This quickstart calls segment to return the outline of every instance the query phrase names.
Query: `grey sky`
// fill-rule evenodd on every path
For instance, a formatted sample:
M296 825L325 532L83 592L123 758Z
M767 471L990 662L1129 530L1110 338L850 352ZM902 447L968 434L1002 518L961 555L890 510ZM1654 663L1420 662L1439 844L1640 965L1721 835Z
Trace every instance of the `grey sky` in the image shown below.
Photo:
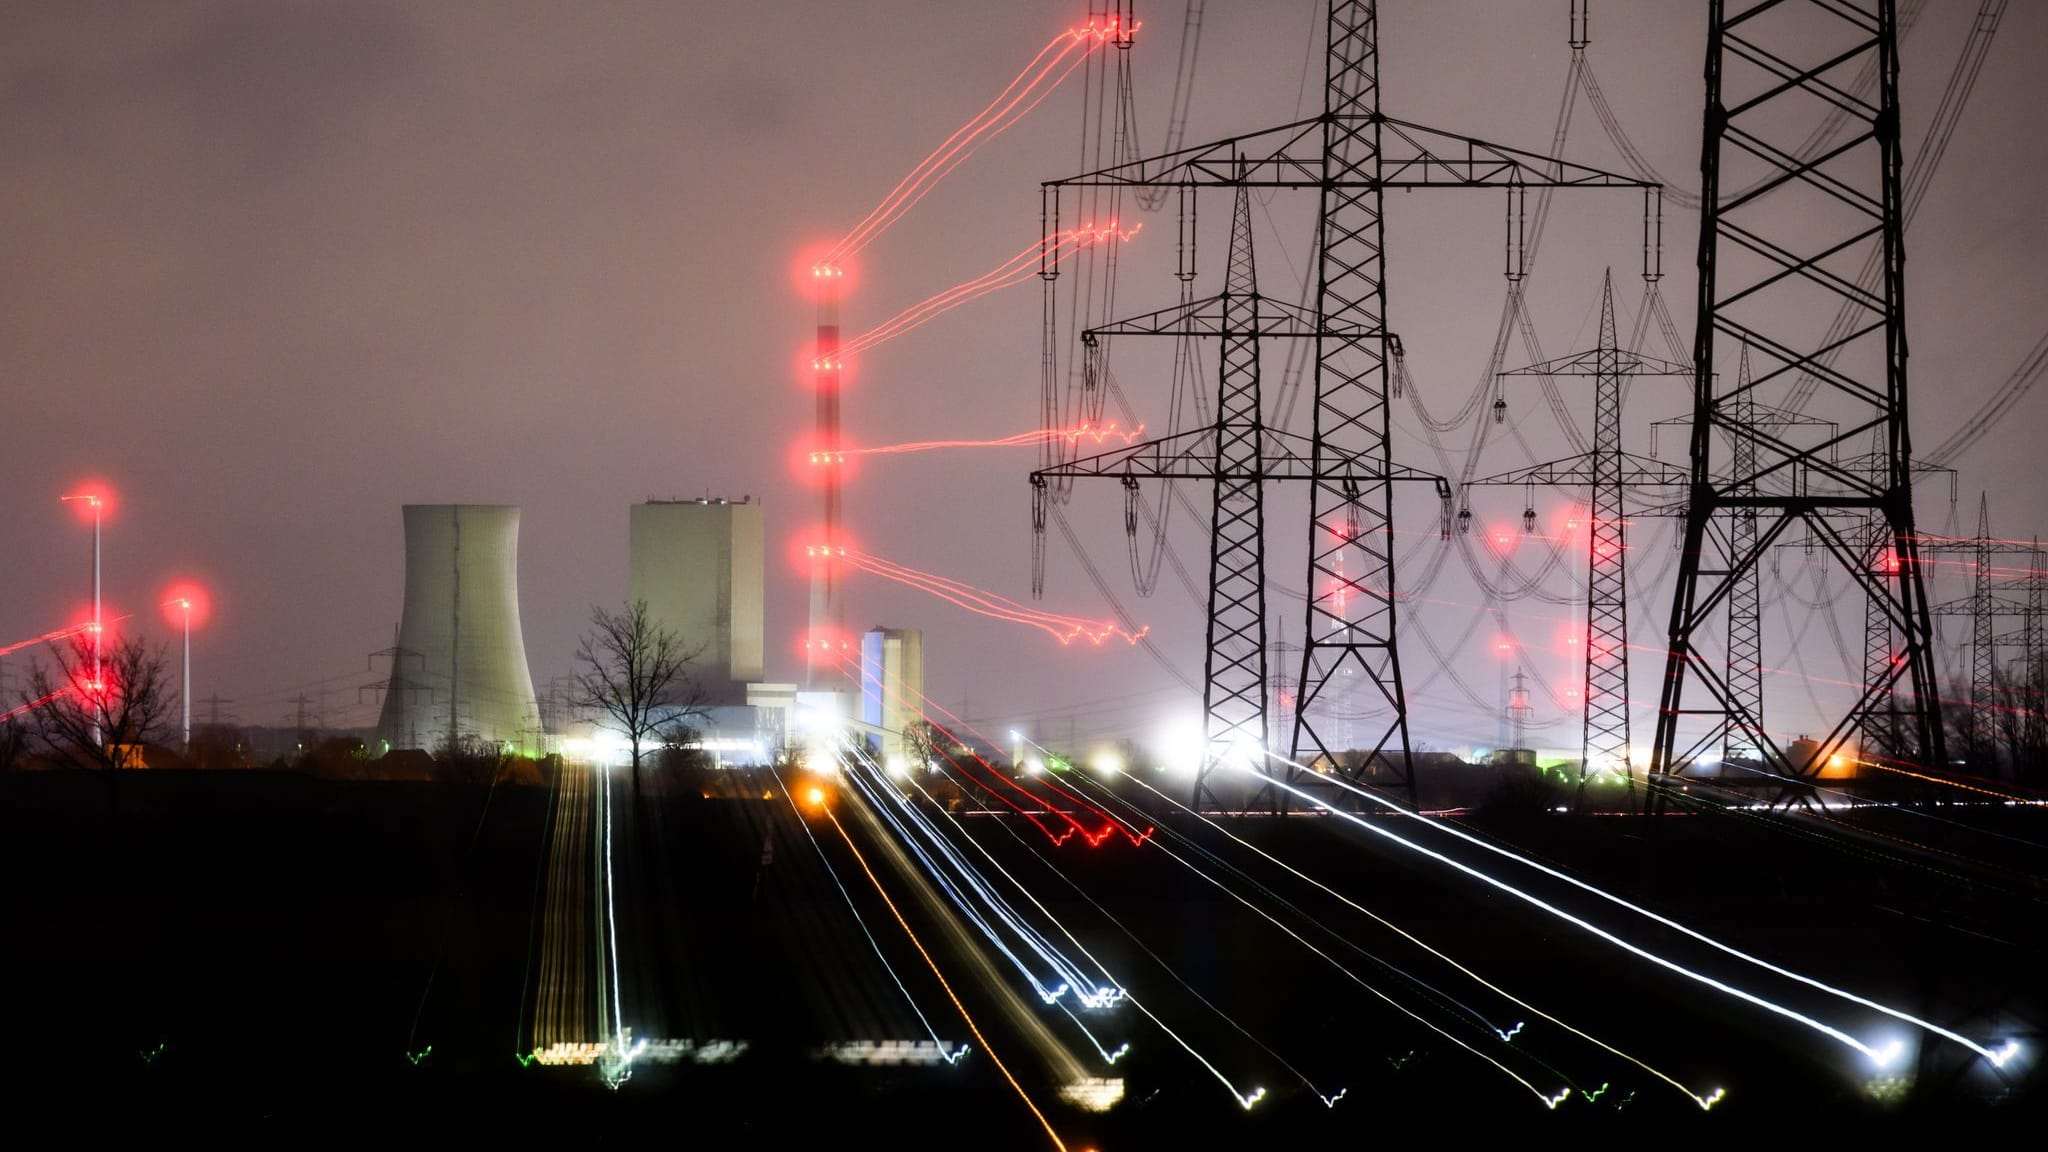
M327 686L337 718L367 721L365 654L390 643L402 582L401 503L463 501L521 504L524 630L536 682L565 672L590 605L624 598L627 505L649 496L754 495L770 518L769 674L794 679L804 589L781 547L811 511L788 450L811 411L798 363L810 318L787 273L797 248L844 230L1081 10L1078 0L1009 3L241 2L11 3L0 7L0 284L0 374L10 403L0 443L0 644L57 627L84 598L88 538L56 500L79 476L105 475L124 496L107 536L109 601L159 633L153 594L174 575L194 574L218 589L218 616L197 644L198 693L221 692L244 723L277 723L294 694ZM2048 153L2038 122L2048 9L2014 3L1908 247L1917 440L1938 443L2007 375L2038 338L2048 292L2039 181ZM1568 62L1563 0L1384 0L1383 83L1393 114L1536 149L1546 146ZM851 623L924 626L932 694L983 715L1057 712L1094 698L1077 730L1138 729L1196 706L1141 652L1062 649L1037 632L975 618L918 593L854 576ZM971 304L866 356L846 400L850 443L1009 435L1037 425L1036 283ZM1034 238L1038 182L1075 169L1078 85L971 159L867 252L845 323L854 331L998 263ZM877 554L1026 599L1030 451L989 449L870 463L846 498L855 538ZM1436 410L1456 408L1482 369L1502 293L1497 199L1389 200L1391 310ZM1607 94L1652 162L1676 183L1697 187L1703 7L1685 0L1595 1L1592 56ZM1212 0L1188 139L1206 139L1293 119L1318 3ZM1635 307L1636 202L1620 194L1561 204L1531 304L1551 355L1583 348L1602 268ZM2026 536L2042 526L2041 395L2032 395L1964 465L1965 502L1988 488L2000 534ZM1131 593L1114 484L1078 494L1072 516L1108 579L1167 652L1199 677L1200 618L1168 578L1147 601ZM1976 4L1934 0L1903 51L1909 146L1934 108ZM1142 0L1134 61L1142 142L1160 139L1182 5ZM1137 312L1172 301L1170 215L1133 244L1119 296ZM1690 339L1695 215L1667 209L1665 298ZM1441 679L1415 702L1425 734L1490 739L1491 725ZM1046 609L1104 616L1099 598L1055 537ZM1306 228L1260 235L1262 278L1279 295L1308 251ZM1462 576L1435 589L1422 621L1448 645L1479 598ZM1642 384L1631 396L1632 424L1677 412L1679 385ZM1621 164L1582 107L1569 154L1604 168ZM1456 656L1462 675L1490 696L1495 666L1482 637ZM1274 578L1299 588L1297 537L1275 536ZM1141 407L1165 398L1138 358L1120 371ZM1664 588L1638 592L1637 621L1655 632L1669 608ZM1937 532L1949 513L1936 489L1921 516ZM1199 575L1203 542L1184 532L1177 546ZM1559 744L1577 727L1538 701ZM1530 439L1562 456L1561 438L1529 421ZM1395 449L1421 464L1412 420ZM1429 673L1427 652L1410 651L1410 683ZM1284 230L1305 202L1269 206ZM1301 114L1318 107L1316 61Z

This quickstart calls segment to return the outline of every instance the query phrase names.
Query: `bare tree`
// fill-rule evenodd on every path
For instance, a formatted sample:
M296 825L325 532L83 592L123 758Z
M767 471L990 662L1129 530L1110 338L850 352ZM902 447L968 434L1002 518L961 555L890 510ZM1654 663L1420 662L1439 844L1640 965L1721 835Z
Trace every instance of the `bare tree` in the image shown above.
M1998 776L1998 724L1994 714L1991 718L1983 717L1973 701L1943 708L1942 717L1947 730L1947 743L1950 757L1963 761L1970 772L1989 777ZM1960 701L1969 695L1965 688L1951 688L1950 697Z
M646 747L663 743L662 733L683 726L704 714L704 694L687 669L695 654L674 631L652 620L645 601L636 599L616 614L599 607L592 611L592 631L583 638L578 651L577 704L605 715L629 739L634 793L641 791L640 768Z
M52 663L36 662L21 702L37 736L50 751L89 767L113 771L133 764L143 746L166 735L175 704L164 648L131 637L96 654L92 636L79 634L63 645L51 644Z
M26 730L19 717L11 716L0 722L0 772L13 771L26 755Z
M2030 658L2021 663L2014 675L2006 676L2004 706L1999 715L2000 736L2016 779L2030 783L2040 778L2048 764L2048 709L2043 703L2048 697L2048 662Z
M951 738L940 726L929 720L917 720L908 725L903 732L903 746L907 756L916 768L929 768L943 755L943 750L952 743Z

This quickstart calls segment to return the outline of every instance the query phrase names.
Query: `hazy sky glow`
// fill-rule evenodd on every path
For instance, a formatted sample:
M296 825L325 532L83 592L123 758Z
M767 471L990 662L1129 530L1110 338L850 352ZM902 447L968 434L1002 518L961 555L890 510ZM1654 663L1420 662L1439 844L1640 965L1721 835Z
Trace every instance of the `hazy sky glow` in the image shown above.
M795 444L808 425L808 303L791 285L797 252L845 231L1084 7L1080 0L720 4L567 0L24 2L0 4L1 377L9 404L0 442L0 646L63 626L88 599L89 532L57 498L96 476L120 493L106 536L108 603L133 626L171 638L155 602L180 578L213 589L212 618L194 644L199 695L218 691L243 723L279 723L296 694L323 692L333 721L370 723L368 652L391 644L403 579L401 503L474 502L522 506L521 603L535 683L566 673L590 606L624 598L628 505L651 496L753 495L769 517L769 678L797 679L804 587L789 546L812 515ZM2048 235L2037 192L2048 149L2037 122L2048 9L2014 4L1908 243L1915 440L1937 444L2010 374L2041 334ZM849 623L923 626L930 692L949 707L1041 725L1048 736L1151 730L1199 704L1138 649L1074 647L855 573ZM1383 0L1382 77L1390 113L1535 150L1547 146L1566 72L1565 0ZM845 401L849 444L1008 437L1038 426L1039 290L1035 281L965 306L860 358ZM997 265L1036 237L1039 181L1078 170L1078 82L968 161L861 256L844 323L853 332ZM846 495L852 539L872 554L1028 600L1030 448L996 447L864 459ZM1476 194L1389 198L1390 313L1433 412L1455 412L1482 373L1502 295L1499 200ZM1594 1L1592 58L1606 94L1651 162L1675 183L1697 189L1704 15L1692 0ZM1191 143L1294 119L1319 109L1321 3L1212 0L1188 134ZM1588 346L1601 271L1612 266L1625 309L1639 300L1637 200L1592 192L1556 207L1530 304L1550 356ZM2036 393L1963 462L1957 520L1941 484L1923 491L1923 528L1968 531L1986 489L1999 535L2025 537L2044 527ZM1170 574L1148 600L1132 591L1116 484L1079 491L1069 515L1104 575L1165 653L1199 681L1201 618ZM1940 96L1976 5L1935 0L1903 48L1909 156ZM1485 625L1454 649L1482 598L1456 559L1420 605L1420 621L1471 688L1491 700L1498 666ZM1142 0L1134 69L1141 144L1160 141L1183 6ZM1414 644L1404 649L1422 739L1491 743L1494 722ZM1262 286L1290 299L1308 251L1312 196L1283 194L1258 210ZM1134 314L1174 302L1171 212L1154 217L1127 250L1118 311ZM1696 214L1667 206L1664 296L1690 341ZM1512 606L1534 663L1558 673L1573 606L1525 599ZM1045 610L1102 618L1102 601L1055 534ZM1136 350L1116 368L1147 424L1165 424L1164 349ZM1684 383L1647 381L1630 392L1628 447L1646 453L1648 423L1680 412ZM1532 389L1514 410L1536 459L1568 454ZM1669 581L1635 589L1636 643L1655 645L1669 609ZM1622 164L1582 106L1567 154L1603 168ZM1298 592L1304 565L1297 531L1275 528L1271 577ZM1787 623L1810 611L1795 600L1766 612L1766 664L1788 666ZM1576 745L1578 720L1539 698L1539 744ZM1639 742L1646 742L1657 667L1647 654L1635 666ZM1787 727L1804 727L1805 694L1789 676L1768 686ZM1815 676L1835 675L1835 640L1816 626L1801 645ZM1519 492L1473 502L1484 521L1518 527ZM1428 465L1419 425L1404 412L1395 454ZM1183 522L1175 547L1199 580L1207 544ZM1527 463L1518 446L1493 444L1482 475ZM1401 528L1435 537L1433 509L1404 504ZM1282 490L1268 517L1299 521L1303 493ZM1654 523L1635 542L1662 560L1670 527ZM1203 251L1204 291L1222 269L1221 237ZM1300 602L1276 594L1273 609L1297 630ZM1961 578L1941 573L1931 596L1960 596ZM1205 223L1228 217L1221 196L1203 202ZM1591 389L1565 385L1584 423ZM1839 623L1860 644L1860 607Z

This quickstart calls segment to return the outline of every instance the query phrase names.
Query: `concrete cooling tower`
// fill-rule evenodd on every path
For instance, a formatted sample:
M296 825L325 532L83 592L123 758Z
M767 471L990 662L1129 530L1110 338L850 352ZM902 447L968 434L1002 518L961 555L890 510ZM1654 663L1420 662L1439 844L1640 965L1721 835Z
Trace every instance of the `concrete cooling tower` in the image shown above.
M405 505L404 512L406 551L405 593L398 640L378 725L378 738L386 747L438 749L456 742L477 739L529 751L538 745L541 730L535 693L523 646L516 579L519 508L482 505Z

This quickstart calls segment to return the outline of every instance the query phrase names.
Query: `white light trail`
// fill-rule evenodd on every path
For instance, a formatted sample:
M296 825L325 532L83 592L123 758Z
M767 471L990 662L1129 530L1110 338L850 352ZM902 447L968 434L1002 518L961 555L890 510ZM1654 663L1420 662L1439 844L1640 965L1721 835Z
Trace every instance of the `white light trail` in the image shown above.
M1185 981L1137 936L1028 843L1018 831L998 819L999 826L1115 926L1199 1001L1235 1030L1285 1067L1328 1104L1345 1094L1340 1090L1334 1097L1322 1097L1316 1086L1263 1042L1254 1036ZM1240 1106L1248 1109L1265 1095L1262 1087L1249 1094L1245 1093L1211 1061L1168 1025L1126 987L1122 992L1123 1001L1143 1014L1166 1036L1197 1062L1230 1093ZM948 812L947 816L970 842L981 846ZM1094 957L1076 941L1076 946L1094 962Z
M793 794L787 788L778 769L770 764L770 770L778 789L790 806L811 845L830 876L875 954L947 1064L953 1064L966 1055L968 1048L963 1043L956 1051L939 1036L881 948L842 880L805 820Z
M1636 1057L1547 1013L1481 976L1455 959L1349 897L1267 852L1138 777L1132 776L1134 781L1170 803L1216 829L1227 837L1397 934L1513 1004L1630 1063L1682 1092L1705 1109L1713 1107L1709 1099L1718 1101L1721 1091L1704 1095ZM1503 1042L1511 1042L1524 1026L1518 1022L1513 1028L1501 1034Z
M911 851L959 909L1017 969L1046 1004L1053 1004L1072 990L1085 1008L1103 1008L1113 1005L1122 994L1113 984L1102 986L1018 913L923 813L908 805L887 781L883 771L863 750L848 742L849 769L864 768L869 771L849 770L845 776ZM1052 969L1054 977L1042 980L1018 955L990 917L1001 923L1024 947Z
M1521 1085L1539 1100L1549 1102L1547 1094L1502 1062L1490 1056L1386 994L1280 920L1222 882L1200 870L1156 838L1151 842L1160 851L1164 852L1200 877L1272 924L1282 932L1325 961L1337 971L1380 1000L1497 1069Z
M1898 1055L1893 1049L1876 1047L1822 1021L1648 951L1553 904L1464 863L1334 807L1303 790L1249 766L1245 771L1364 829L1452 867L1666 969L1804 1025L1865 1055L1880 1069ZM1450 825L1430 824L1493 853L1525 865L1655 921L1749 963L1951 1039L1989 1058L1993 1052L1953 1031L1762 960L1573 877L1485 841ZM1323 778L1397 813L1419 819L1420 815L1332 775ZM1306 770L1305 766L1270 752L1274 760Z

